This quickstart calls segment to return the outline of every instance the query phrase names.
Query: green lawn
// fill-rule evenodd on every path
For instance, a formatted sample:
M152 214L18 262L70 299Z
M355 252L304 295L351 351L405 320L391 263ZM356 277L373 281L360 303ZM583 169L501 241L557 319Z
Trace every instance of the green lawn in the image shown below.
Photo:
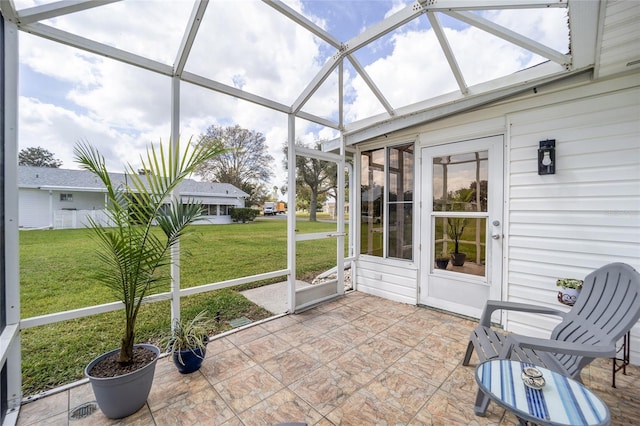
M21 317L25 318L114 301L114 297L92 278L96 263L94 252L95 244L87 230L20 231ZM237 278L286 268L286 220L258 220L248 224L193 226L191 234L181 242L183 254L181 261L181 287L185 288ZM122 312L111 312L90 317L24 330L22 334L23 380L23 393L30 395L82 378L84 366L92 359L102 353L118 346ZM270 313L250 302L239 293L240 288L233 288L182 298L182 316L192 316L204 308L219 319L210 334L216 334L229 329L228 320L243 316L255 321L270 316ZM296 273L297 278L308 278L335 265L336 245L333 239L299 242ZM168 301L144 305L138 320L137 342L154 342L169 329L170 313ZM335 224L318 222L298 221L296 227L299 233L321 232L335 230Z

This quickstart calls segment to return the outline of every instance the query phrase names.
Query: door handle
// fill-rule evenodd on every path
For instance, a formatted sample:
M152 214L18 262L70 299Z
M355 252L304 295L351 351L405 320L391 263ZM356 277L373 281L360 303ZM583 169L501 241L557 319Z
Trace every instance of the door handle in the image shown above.
M490 237L495 240L501 239L499 238L501 237L500 234L494 234Z

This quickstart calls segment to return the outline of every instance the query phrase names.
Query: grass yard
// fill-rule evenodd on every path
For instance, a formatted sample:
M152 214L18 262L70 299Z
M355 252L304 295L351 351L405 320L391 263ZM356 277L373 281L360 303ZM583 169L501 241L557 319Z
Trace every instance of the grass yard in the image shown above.
M110 292L92 279L97 262L94 254L95 244L87 230L20 231L21 317L25 318L100 304L116 300ZM286 268L286 220L257 220L246 224L194 226L191 233L181 243L183 253L181 261L181 287L185 288L237 278ZM31 395L82 378L84 366L95 357L118 346L121 332L122 312L118 311L24 330L22 334L23 395ZM266 282L196 295L181 299L182 316L192 316L206 308L212 317L217 316L219 320L210 331L212 335L231 329L228 320L243 316L255 321L272 315L248 300L237 291ZM298 243L296 277L306 279L335 265L336 244L333 239ZM155 342L170 329L170 310L168 301L144 305L137 323L137 342ZM296 227L299 233L321 232L335 230L335 224L318 222L298 221ZM157 291L168 291L168 287Z

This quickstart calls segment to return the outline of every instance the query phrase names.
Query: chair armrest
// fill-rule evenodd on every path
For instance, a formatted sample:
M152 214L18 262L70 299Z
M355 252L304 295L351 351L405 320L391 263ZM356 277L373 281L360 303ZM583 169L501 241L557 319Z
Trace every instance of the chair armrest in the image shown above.
M563 317L567 314L560 310L543 306L522 303L493 300L488 300L483 311L480 321L480 325L490 327L491 321L491 316L495 310L505 310L552 315Z
M551 340L542 338L538 338L513 334L508 336L506 343L503 348L501 357L509 357L512 349L516 346L521 348L525 348L552 353L558 353L577 356L583 356L593 358L601 357L608 358L615 356L616 352L615 345L594 345L563 341Z

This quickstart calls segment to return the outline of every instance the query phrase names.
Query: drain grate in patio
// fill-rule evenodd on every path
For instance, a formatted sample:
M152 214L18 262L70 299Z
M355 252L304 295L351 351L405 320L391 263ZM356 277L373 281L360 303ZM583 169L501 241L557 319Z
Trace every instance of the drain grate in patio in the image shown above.
M235 328L247 325L252 323L253 322L249 319L245 317L242 317L230 320L229 319L229 324L234 328Z
M83 419L91 415L98 410L97 402L93 401L91 402L85 403L73 409L69 414L69 420L78 420Z

